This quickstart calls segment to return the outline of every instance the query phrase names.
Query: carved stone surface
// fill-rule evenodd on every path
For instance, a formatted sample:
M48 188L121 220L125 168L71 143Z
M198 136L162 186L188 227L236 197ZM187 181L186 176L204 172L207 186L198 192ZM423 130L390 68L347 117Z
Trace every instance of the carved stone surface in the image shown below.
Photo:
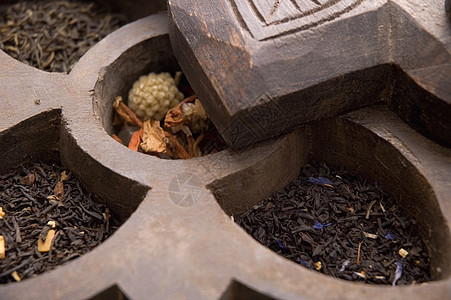
M356 0L243 0L217 1L171 0L168 4L172 21L170 28L171 41L181 66L220 132L231 146L239 148L279 134L303 123L335 115L383 101L410 125L427 136L444 145L451 145L451 32L441 0L428 1L427 6L421 0L374 1Z

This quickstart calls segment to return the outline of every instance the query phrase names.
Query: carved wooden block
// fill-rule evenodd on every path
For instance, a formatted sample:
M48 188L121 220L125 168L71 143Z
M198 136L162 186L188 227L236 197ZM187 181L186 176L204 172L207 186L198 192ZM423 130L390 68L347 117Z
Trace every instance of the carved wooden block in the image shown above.
M448 15L448 19L450 20L451 23L451 0L446 0L445 6L447 15Z
M451 31L442 1L436 0L424 4L420 0L376 1L360 0L240 0L217 1L171 0L169 6L171 20L170 32L172 45L182 68L225 140L233 147L239 148L279 134L305 122L328 117L380 102L385 102L408 123L423 134L445 145L451 145Z

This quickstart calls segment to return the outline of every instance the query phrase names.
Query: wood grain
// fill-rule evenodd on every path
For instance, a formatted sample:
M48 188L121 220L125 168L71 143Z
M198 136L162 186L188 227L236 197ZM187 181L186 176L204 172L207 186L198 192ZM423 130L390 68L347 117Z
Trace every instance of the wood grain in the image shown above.
M451 81L451 74L448 66L451 62L450 45L439 39L416 21L414 16L392 1L326 0L218 1L170 0L169 5L171 42L181 67L206 108L213 121L229 145L235 148L242 148L254 143L283 133L303 123L339 114L376 103L385 102L409 124L427 136L442 144L451 145L451 96L448 92ZM411 110L421 110L422 117L413 117ZM410 86L409 92L399 98L399 92L405 90L405 85ZM432 79L430 72L422 69L433 70L441 75ZM440 0L434 0L431 5L439 5Z

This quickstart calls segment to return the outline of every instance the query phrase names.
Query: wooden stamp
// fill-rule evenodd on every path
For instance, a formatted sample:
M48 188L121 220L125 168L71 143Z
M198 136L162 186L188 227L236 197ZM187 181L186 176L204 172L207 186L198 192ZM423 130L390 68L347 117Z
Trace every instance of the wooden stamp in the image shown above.
M442 1L436 0L425 6L419 0L415 1L317 0L235 0L221 1L169 0L171 42L178 61L216 126L230 146L240 148L285 132L303 123L329 117L383 101L410 125L425 135L442 144L451 145L451 46L448 41L451 31ZM432 23L430 13L437 14Z

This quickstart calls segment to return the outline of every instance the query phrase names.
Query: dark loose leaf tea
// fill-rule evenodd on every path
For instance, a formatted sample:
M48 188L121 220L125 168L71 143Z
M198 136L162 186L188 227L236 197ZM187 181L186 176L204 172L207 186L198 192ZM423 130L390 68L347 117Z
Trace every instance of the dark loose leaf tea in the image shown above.
M11 173L0 176L0 283L6 283L23 279L42 273L88 252L105 240L118 228L119 224L113 217L106 206L97 203L95 196L85 191L70 171L63 169L56 165L34 164L33 166L20 168Z
M251 236L275 252L303 266L337 278L376 284L402 285L430 281L428 256L417 233L415 220L409 220L376 183L372 185L344 171L336 171L323 164L311 164L304 167L301 177L240 216L236 220Z
M108 34L126 23L125 15L111 14L105 5L78 1L20 1L14 4L0 6L0 48L15 59L45 71L60 72L68 72L84 53Z

